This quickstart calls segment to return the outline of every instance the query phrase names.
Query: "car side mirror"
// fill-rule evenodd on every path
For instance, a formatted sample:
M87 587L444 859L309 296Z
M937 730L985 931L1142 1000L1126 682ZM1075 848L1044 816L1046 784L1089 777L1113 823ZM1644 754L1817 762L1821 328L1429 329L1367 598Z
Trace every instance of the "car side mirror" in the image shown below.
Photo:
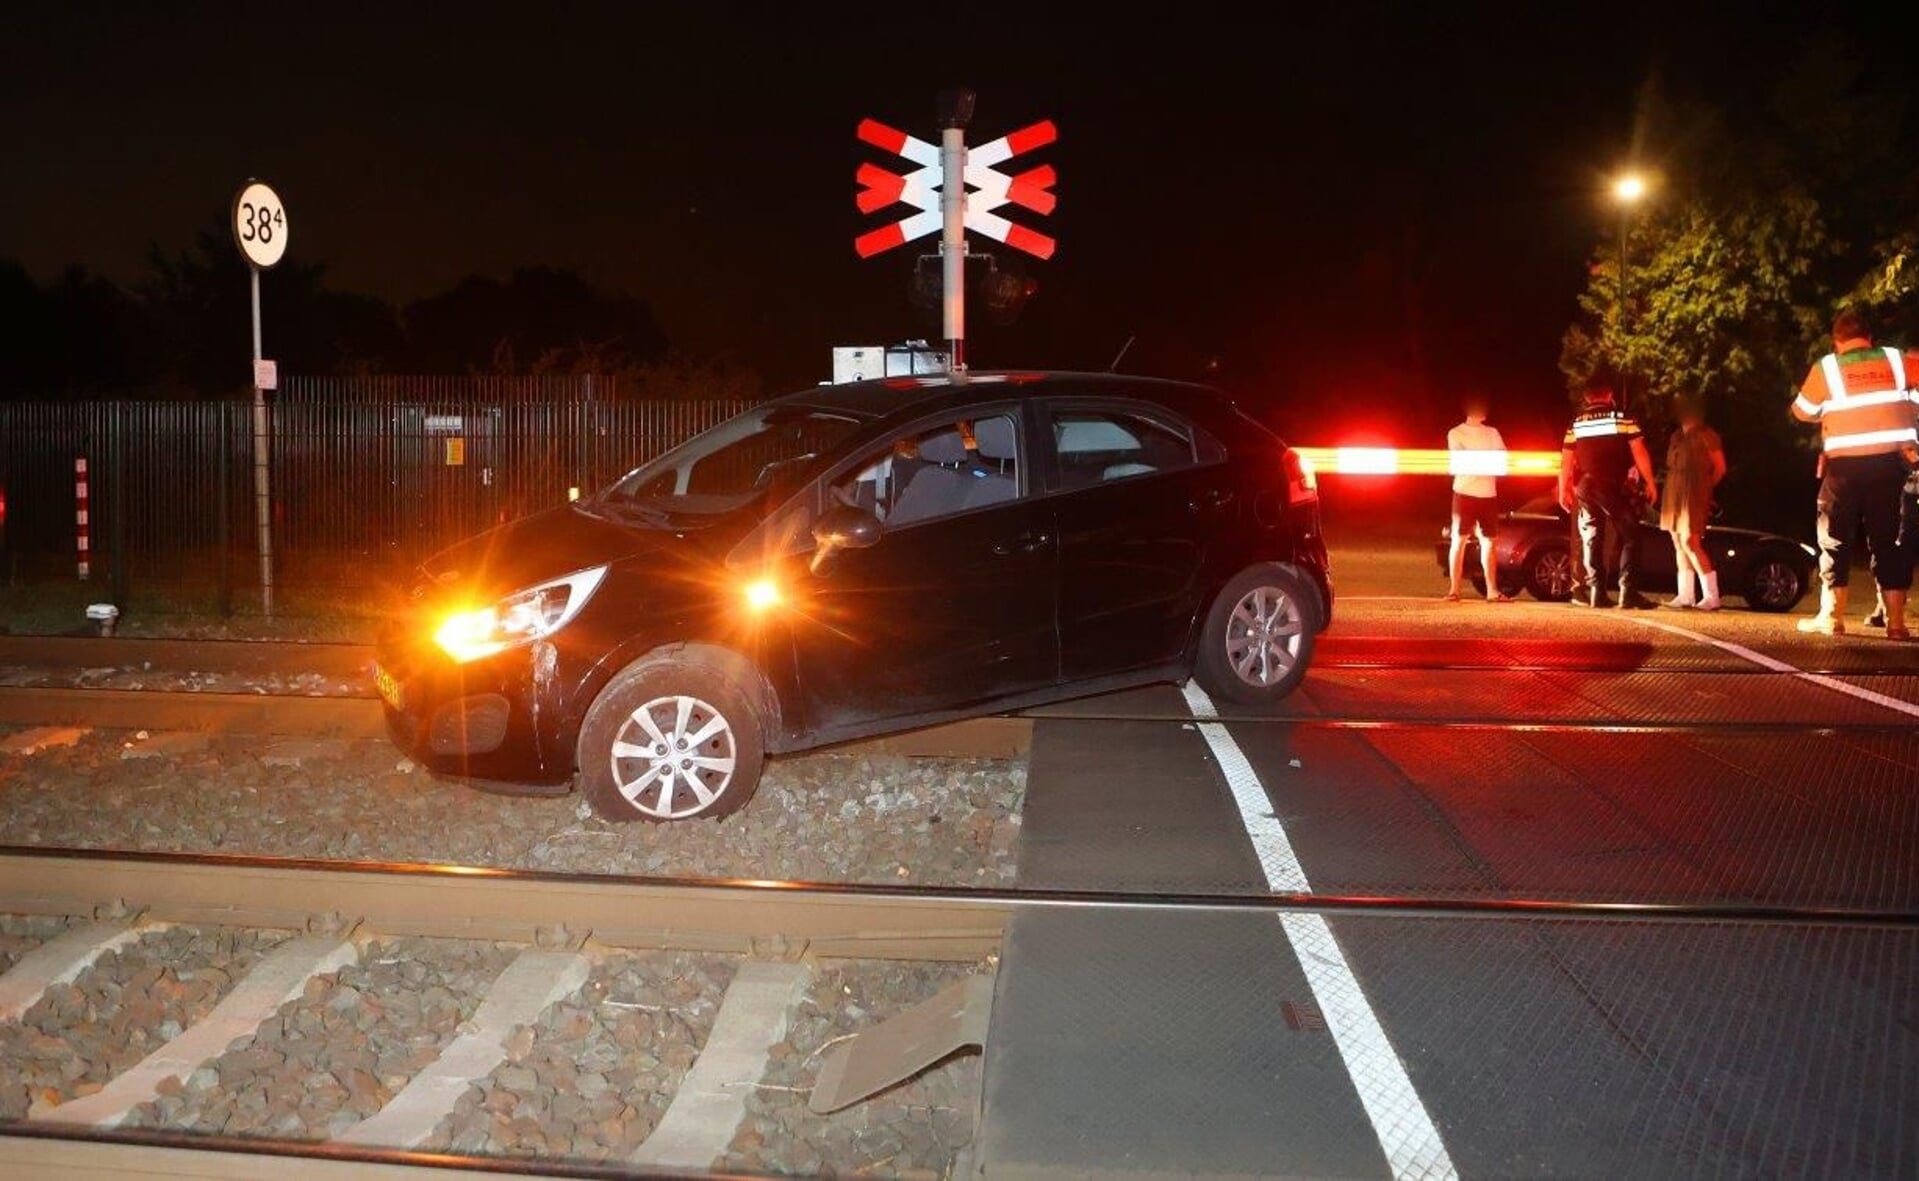
M839 550L869 548L879 541L883 533L883 525L873 513L863 508L841 504L829 509L811 528L816 548L810 564L814 573L820 573L831 556Z

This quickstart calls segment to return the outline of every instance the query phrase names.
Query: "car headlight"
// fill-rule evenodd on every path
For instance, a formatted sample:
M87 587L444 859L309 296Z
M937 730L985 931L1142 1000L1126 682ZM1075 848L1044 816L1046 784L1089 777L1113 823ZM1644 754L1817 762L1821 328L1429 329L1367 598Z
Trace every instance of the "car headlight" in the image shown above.
M470 662L516 646L529 644L558 632L577 615L605 577L608 568L603 565L559 578L513 594L488 607L459 611L445 618L434 633L435 642L457 663Z

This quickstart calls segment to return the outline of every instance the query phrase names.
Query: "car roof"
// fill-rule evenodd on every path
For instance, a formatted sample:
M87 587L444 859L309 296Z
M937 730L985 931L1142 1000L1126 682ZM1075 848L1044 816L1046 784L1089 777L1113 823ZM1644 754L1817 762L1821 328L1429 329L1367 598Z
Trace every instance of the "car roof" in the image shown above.
M779 404L819 410L872 421L911 412L933 412L945 406L957 407L1021 396L1072 395L1140 398L1176 408L1197 400L1223 406L1229 402L1218 390L1206 386L1140 376L1062 371L980 371L957 378L950 375L921 375L815 387L776 399Z

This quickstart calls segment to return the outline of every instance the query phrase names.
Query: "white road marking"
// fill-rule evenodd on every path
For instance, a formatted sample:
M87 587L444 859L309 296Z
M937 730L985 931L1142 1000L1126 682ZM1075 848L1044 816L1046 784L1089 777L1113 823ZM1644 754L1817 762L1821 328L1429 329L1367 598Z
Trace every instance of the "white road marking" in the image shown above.
M186 1078L202 1065L223 1054L232 1042L253 1032L285 1003L301 995L308 980L356 961L358 953L354 945L325 935L298 937L280 945L257 964L203 1019L110 1082L100 1091L56 1106L35 1108L29 1112L29 1120L117 1127L135 1107L156 1097L159 1084L170 1077Z
M1796 678L1908 716L1919 718L1919 705L1854 685L1825 674L1811 672L1738 644L1657 620L1627 616L1629 621L1716 647L1772 671L1789 674Z
M728 1147L744 1115L747 1092L764 1077L770 1049L785 1036L791 1016L810 979L810 968L800 964L763 962L742 964L729 987L702 1052L683 1080L661 1121L628 1160L644 1166L707 1170Z
M496 980L462 1033L432 1063L412 1078L381 1110L344 1132L336 1142L413 1148L424 1142L456 1105L471 1084L488 1076L507 1056L505 1042L517 1026L532 1023L551 1004L578 991L587 979L590 965L586 956L576 953L529 950L521 953Z
M1457 1178L1458 1174L1441 1137L1323 916L1309 913L1282 914L1282 926L1320 1008L1394 1176L1401 1179ZM1272 892L1310 894L1308 879L1257 775L1224 724L1219 722L1213 702L1195 682L1184 686L1185 699L1232 792Z
M52 986L71 982L101 957L148 932L164 929L160 924L137 929L132 922L107 921L81 925L68 930L22 956L0 979L0 1022L15 1021L41 999Z

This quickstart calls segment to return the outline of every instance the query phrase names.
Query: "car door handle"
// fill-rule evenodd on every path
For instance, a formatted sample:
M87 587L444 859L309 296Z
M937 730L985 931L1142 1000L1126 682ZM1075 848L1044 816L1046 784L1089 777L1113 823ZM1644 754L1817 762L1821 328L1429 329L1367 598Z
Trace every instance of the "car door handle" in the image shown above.
M1189 510L1195 513L1218 509L1225 506L1233 499L1234 493L1229 489L1214 488L1202 491L1189 501Z
M1042 532L1027 532L1001 541L993 545L991 552L997 556L1008 556L1035 552L1051 542L1050 534Z

